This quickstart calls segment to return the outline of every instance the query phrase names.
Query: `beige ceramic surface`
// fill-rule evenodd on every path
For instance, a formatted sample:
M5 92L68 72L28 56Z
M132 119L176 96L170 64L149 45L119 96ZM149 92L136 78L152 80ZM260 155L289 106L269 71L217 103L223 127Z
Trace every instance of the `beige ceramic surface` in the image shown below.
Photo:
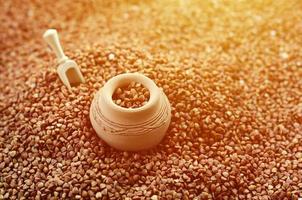
M141 74L135 73L126 73L114 77L107 82L101 90L97 92L92 102L90 110L90 118L92 125L99 136L112 147L122 150L135 151L146 149L153 147L159 143L163 138L169 126L171 118L171 106L166 96L162 90L158 88L152 80ZM124 85L132 81L135 81L143 84L150 92L150 100L143 106L138 108L130 109L121 107L115 104L112 99L112 96L116 88Z

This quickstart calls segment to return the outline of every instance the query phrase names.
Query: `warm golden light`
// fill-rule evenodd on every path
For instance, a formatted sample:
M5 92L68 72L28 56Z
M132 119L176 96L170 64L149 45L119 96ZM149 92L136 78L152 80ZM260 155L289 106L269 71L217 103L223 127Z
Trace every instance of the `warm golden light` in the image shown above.
M141 0L104 0L16 1L1 1L0 47L0 199L168 199L297 199L302 197L302 36L302 0ZM142 89L135 84L128 86L117 83L104 88L108 81L131 72L140 74L148 83ZM50 50L42 36L49 29L56 29L60 36L62 51L55 45ZM73 59L74 64L71 71L66 70L59 77L58 66ZM143 152L120 151L115 149L139 150L147 147ZM69 86L64 76L68 82L77 82ZM47 44L56 44L53 39Z

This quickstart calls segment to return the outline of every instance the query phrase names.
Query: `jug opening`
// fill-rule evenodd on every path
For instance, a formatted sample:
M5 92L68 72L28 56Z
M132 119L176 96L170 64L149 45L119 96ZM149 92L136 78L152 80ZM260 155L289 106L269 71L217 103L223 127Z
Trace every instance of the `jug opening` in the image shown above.
M133 109L137 108L142 107L147 104L150 98L150 92L149 90L144 84L137 81L130 80L126 82L123 82L116 87L112 95L112 99L115 104L121 107L129 109Z

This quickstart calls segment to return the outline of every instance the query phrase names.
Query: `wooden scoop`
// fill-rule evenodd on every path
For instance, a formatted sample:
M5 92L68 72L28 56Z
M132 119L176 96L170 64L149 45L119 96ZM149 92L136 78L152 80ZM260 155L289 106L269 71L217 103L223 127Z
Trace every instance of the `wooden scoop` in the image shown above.
M57 31L54 29L49 29L43 34L43 38L56 54L59 66L58 65L57 72L61 80L64 84L70 91L72 86L75 86L85 82L84 78L81 72L79 67L76 63L76 62L70 59L65 55L61 46L60 43Z

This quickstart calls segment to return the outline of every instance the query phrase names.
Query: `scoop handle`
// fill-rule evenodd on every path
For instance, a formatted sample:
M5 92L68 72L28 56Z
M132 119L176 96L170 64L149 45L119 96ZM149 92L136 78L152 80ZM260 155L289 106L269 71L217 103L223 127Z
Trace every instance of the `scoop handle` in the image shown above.
M47 43L52 49L55 53L57 57L58 61L58 63L62 63L66 61L68 58L64 53L60 43L58 34L56 30L57 29L48 29L43 35L44 40L47 42Z

